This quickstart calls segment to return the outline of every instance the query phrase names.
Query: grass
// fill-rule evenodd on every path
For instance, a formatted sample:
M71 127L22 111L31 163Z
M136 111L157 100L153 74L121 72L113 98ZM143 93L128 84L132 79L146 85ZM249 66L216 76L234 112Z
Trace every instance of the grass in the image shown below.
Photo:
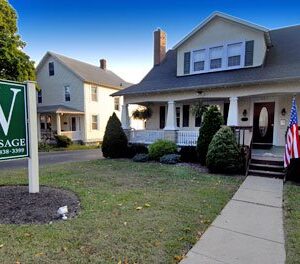
M242 181L242 177L233 177L202 174L189 167L161 165L157 163L140 164L125 160L100 160L91 162L73 163L45 167L41 169L41 184L68 189L74 191L80 199L82 208L78 217L67 221L43 225L0 225L0 247L1 263L78 263L176 263L181 257L197 240L222 209L235 192ZM1 170L0 175L0 185L21 184L27 184L26 170ZM141 211L136 209L142 207Z
M284 187L284 205L285 221L286 253L287 255L286 264L293 264L300 263L300 186L292 183L287 183Z
M99 145L87 145L75 144L71 144L71 145L65 148L52 146L50 145L46 145L46 147L40 148L39 151L41 152L45 152L62 151L67 151L84 150L99 149Z

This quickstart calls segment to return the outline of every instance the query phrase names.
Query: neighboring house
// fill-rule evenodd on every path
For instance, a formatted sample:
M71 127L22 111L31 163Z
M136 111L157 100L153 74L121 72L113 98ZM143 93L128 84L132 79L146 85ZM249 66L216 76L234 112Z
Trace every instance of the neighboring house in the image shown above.
M86 144L98 142L102 141L109 116L114 112L120 117L120 113L122 104L122 97L117 97L111 98L111 94L129 86L130 85L114 73L106 68L106 60L100 60L100 67L95 66L51 52L47 52L37 67L37 82L40 89L37 96L37 106L39 122L39 140L50 139L56 134L68 136L74 141L82 142Z
M154 66L140 83L114 93L114 96L124 96L122 119L123 128L128 130L130 141L149 143L161 138L171 139L181 146L186 145L196 145L201 120L193 115L191 110L194 105L200 102L204 105L218 105L227 125L235 127L241 134L245 133L245 137L239 139L249 146L251 141L258 147L281 146L285 145L285 134L289 120L290 109L293 95L300 93L300 26L293 26L271 30L225 14L216 12L210 16L185 37L172 49L166 53L166 34L160 30L154 31ZM145 130L130 130L127 106L131 104L150 105L154 113L147 121ZM300 97L297 102L300 107Z

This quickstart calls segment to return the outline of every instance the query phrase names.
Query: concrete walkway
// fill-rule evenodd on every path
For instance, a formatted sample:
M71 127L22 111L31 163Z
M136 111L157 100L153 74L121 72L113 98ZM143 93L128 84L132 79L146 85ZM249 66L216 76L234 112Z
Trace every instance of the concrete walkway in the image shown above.
M277 179L249 176L244 182L230 201L192 249L188 253L185 259L180 262L182 264L218 264L222 263L231 264L284 264L285 258L282 204L282 198L283 184L282 180Z

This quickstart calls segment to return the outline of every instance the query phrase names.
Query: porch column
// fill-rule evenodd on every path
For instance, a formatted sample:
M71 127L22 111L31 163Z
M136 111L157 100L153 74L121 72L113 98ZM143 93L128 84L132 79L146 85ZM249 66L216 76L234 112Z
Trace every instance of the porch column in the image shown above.
M41 141L41 123L40 125L41 121L40 115L41 117L40 113L37 113L37 127L38 137L38 141Z
M123 104L122 106L121 121L123 130L124 129L130 129L130 121L128 108L128 104Z
M164 129L165 130L177 130L176 117L176 109L175 102L173 101L169 101L168 104L167 114L166 125Z
M61 120L60 115L58 112L56 115L56 121L57 135L61 135Z
M229 111L228 113L227 126L238 126L238 98L236 97L230 97Z

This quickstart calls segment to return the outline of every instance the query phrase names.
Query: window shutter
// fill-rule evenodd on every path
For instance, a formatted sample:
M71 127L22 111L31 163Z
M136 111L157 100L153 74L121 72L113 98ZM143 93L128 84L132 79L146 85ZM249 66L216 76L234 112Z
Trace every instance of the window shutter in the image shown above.
M252 41L246 41L245 46L245 66L252 66L253 64L254 45L254 40L250 40Z
M185 52L184 55L184 74L189 74L190 72L190 65L191 53L189 52Z

